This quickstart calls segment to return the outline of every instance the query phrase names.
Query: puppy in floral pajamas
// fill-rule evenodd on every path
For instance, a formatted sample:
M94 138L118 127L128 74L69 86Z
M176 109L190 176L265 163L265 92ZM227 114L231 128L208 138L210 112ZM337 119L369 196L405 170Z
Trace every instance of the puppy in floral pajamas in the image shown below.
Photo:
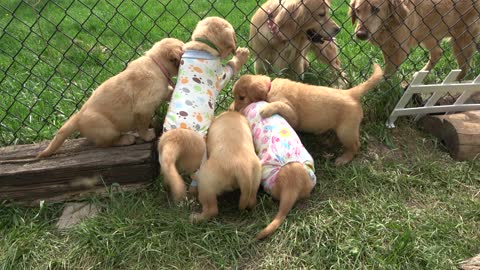
M261 239L273 233L281 224L290 210L298 199L307 198L316 183L316 179L313 159L301 142L298 136L293 129L284 118L279 115L274 115L268 118L262 118L259 113L264 106L269 103L263 101L252 103L243 109L242 113L246 116L252 131L254 141L255 149L262 163L262 174L261 183L265 191L270 194L276 199L280 201L279 212L271 223L257 235L256 239Z
M249 53L247 48L236 48L235 30L224 18L214 17L207 17L198 23L192 35L192 40L184 45L184 52L180 64L179 73L176 84L165 119L162 136L160 137L158 145L159 161L165 184L169 187L174 200L179 201L186 197L186 186L178 171L192 173L199 169L202 159L206 154L205 138L214 116L215 106L217 96L231 78L237 74L243 64L247 61ZM236 54L224 67L221 62L232 53Z

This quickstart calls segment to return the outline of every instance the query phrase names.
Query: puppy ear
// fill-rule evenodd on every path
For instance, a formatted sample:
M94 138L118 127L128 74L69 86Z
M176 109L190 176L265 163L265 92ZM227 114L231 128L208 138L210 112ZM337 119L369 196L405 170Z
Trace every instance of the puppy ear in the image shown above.
M409 11L408 7L405 4L403 0L390 0L389 3L390 11L393 16L397 22L401 22L405 20L408 15Z
M351 17L352 25L354 25L356 21L357 16L356 18L355 7L355 2L357 1L353 0L352 0L349 5L349 8L348 15Z
M253 94L253 96L255 101L264 100L266 100L268 93L270 90L271 84L271 80L269 77L265 76L261 76L251 89L248 90L255 92ZM251 90L254 89L256 90Z
M236 38L235 33L233 30L232 33L227 35L223 41L221 41L223 44L223 48L221 49L220 56L221 58L225 58L229 56L231 54L235 55L236 49Z
M175 49L168 52L168 61L172 63L174 66L178 68L180 64L181 58L183 54L183 50L181 48L179 49Z

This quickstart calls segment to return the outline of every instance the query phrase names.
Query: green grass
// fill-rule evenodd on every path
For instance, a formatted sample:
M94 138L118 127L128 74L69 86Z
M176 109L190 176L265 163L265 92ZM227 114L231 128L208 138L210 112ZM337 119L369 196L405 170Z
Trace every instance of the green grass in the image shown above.
M426 63L426 53L420 48L415 50L401 68L398 78L383 83L363 98L366 115L362 131L362 151L350 165L339 168L333 167L333 157L341 150L326 144L331 137L302 134L302 140L315 159L318 183L310 199L298 204L278 231L265 241L255 242L252 237L272 220L279 204L262 192L259 196L259 204L252 212L237 211L238 194L229 194L221 199L219 218L199 226L188 223L188 215L200 208L195 203L177 206L170 203L160 180L144 191L112 193L105 198L93 197L88 199L102 207L100 215L65 232L56 231L54 226L61 212L62 204L47 203L40 207L27 207L0 203L0 269L200 269L231 268L254 269L456 269L458 262L479 252L480 242L480 161L456 162L451 159L437 140L416 130L408 119L399 119L397 129L387 131L383 124L402 92L399 84L403 75L408 79ZM27 143L50 138L58 128L86 99L100 82L124 69L126 63L140 55L156 41L169 35L187 41L196 22L206 15L220 15L230 21L237 30L239 46L245 46L248 35L248 21L257 7L256 1L216 1L213 5L206 0L169 1L19 1L7 0L0 4L0 87L0 144ZM333 1L334 18L343 28L338 37L342 64L352 85L360 82L370 74L372 62L383 62L378 48L351 38L353 28L347 15L346 1ZM428 82L439 82L456 64L445 42L446 54L428 78ZM331 74L326 65L315 62L307 79L310 83L326 84ZM477 53L469 78L479 71L479 57ZM231 84L221 98L222 106L228 101ZM241 73L252 72L251 62Z

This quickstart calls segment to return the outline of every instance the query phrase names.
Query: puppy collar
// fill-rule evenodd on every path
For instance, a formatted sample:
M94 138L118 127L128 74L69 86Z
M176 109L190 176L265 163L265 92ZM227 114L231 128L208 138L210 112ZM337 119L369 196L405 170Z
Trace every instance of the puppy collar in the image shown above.
M200 42L205 44L207 45L218 52L219 52L218 48L209 40L205 38L199 37L195 38L194 41Z
M160 63L156 61L153 57L149 56L149 57L159 68L167 79L170 86L175 87L175 85L172 79L171 78L170 74L166 68Z

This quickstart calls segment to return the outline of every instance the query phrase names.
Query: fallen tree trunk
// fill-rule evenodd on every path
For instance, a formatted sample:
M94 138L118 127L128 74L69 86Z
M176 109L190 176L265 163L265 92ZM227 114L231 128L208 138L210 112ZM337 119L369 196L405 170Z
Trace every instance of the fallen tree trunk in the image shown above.
M419 124L423 129L441 140L445 145L453 158L457 160L470 160L480 156L480 111L468 111L468 112L446 115L432 115L426 116L419 120Z
M47 158L38 159L34 157L47 146L48 142L29 145L18 145L5 147L0 149L0 200L34 201L42 199L63 198L76 195L90 191L104 190L116 182L121 186L148 184L158 175L158 165L153 143L145 143L119 147L99 148L95 147L82 138L66 141L59 152Z

